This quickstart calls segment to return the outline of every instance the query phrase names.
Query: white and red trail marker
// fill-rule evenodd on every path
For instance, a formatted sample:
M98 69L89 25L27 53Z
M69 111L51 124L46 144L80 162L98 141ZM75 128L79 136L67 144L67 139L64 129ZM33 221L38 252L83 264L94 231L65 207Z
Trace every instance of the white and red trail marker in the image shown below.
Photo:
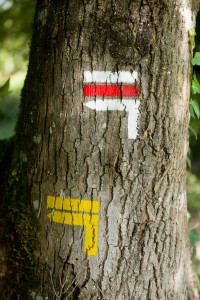
M136 139L137 135L137 122L139 114L139 109L140 101L137 97L139 94L139 88L137 84L138 76L137 72L122 71L116 72L104 71L84 71L84 83L83 90L85 98L95 98L83 104L92 110L101 111L126 111L128 114L128 139Z

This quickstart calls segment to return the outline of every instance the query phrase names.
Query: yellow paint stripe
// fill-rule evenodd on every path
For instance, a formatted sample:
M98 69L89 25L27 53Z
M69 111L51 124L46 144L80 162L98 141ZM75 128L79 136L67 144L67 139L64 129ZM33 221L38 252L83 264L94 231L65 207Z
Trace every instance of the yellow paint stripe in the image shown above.
M99 217L96 215L88 215L84 214L72 213L57 211L51 212L53 213L48 214L48 216L53 222L77 226L84 226L85 228L85 234L84 251L87 255L94 256L96 256L98 251L98 221Z
M71 225L84 226L92 225L94 226L98 226L98 216L96 215L91 215L75 213L65 212L55 211L47 215L53 221L57 223L67 224Z
M53 208L61 210L65 210L82 212L97 213L99 212L99 201L95 200L84 200L80 199L66 198L51 196L47 196L47 208Z

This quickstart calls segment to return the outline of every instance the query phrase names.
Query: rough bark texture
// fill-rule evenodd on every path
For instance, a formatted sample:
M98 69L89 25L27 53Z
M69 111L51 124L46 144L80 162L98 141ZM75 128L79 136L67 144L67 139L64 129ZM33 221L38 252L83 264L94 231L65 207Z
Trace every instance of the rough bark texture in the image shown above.
M36 209L41 222L41 249L38 258L39 264L38 273L42 274L41 287L31 295L40 295L45 299L82 299L152 300L159 299L194 300L193 283L189 275L189 248L187 236L187 213L185 187L185 164L188 145L188 103L190 88L190 48L188 40L188 31L193 21L190 16L191 9L189 1L176 0L124 1L46 0L38 2L36 12L28 73L24 89L20 116L17 129L17 143L23 163L23 183L27 184L32 203ZM83 104L85 100L83 93L83 70L114 71L137 71L139 75L140 96L140 114L138 122L139 135L135 140L127 138L127 113L122 111L100 112L86 108ZM47 195L71 198L96 200L100 201L98 244L98 256L88 256L83 251L85 231L82 226L73 226L55 223L48 218ZM188 12L185 18L184 9Z

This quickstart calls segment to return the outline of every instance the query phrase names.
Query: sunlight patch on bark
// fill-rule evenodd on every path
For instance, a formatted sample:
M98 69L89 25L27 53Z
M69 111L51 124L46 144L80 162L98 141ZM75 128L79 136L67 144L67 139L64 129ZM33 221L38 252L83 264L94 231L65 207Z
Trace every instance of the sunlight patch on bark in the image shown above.
M185 25L185 29L188 31L193 28L194 28L195 24L195 21L194 14L191 9L189 5L189 1L187 0L180 0L180 8L179 10L184 20Z
M186 199L186 194L187 193L183 192L180 197L179 208L180 210L184 208L186 204L187 198Z
M175 279L174 277L175 281L174 279L175 285L175 290L178 292L183 284L183 275L182 264L180 264L180 268L179 266L177 273L175 275Z
M185 114L188 109L189 103L189 87L190 83L188 78L186 77L179 71L178 73L177 84L181 86L181 90L180 88L177 92L179 94L174 97L176 97L174 100L174 108L175 116L179 124L180 121L182 123L185 119ZM185 61L184 57L183 55L183 60Z
M38 134L40 135L33 136L33 142L37 144L39 144L41 141L41 134Z
M32 299L37 300L43 300L44 298L42 296L38 295L34 292L33 291L30 293L30 297L31 295Z

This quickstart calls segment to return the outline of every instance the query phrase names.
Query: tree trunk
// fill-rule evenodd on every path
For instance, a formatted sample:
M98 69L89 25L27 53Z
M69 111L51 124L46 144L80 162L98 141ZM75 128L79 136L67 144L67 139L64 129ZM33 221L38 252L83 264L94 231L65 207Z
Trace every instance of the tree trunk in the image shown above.
M188 106L191 70L188 32L194 25L194 15L191 11L189 0L114 1L110 0L84 1L72 0L68 1L44 0L37 3L28 72L22 97L21 111L17 128L15 159L20 156L21 162L18 182L24 191L17 192L17 198L28 198L40 219L41 227L37 274L41 276L40 287L30 292L33 299L40 295L45 299L98 299L137 300L174 299L178 300L197 299L190 271L190 253L187 234L187 210L185 186L186 157L188 145L188 125L189 117Z

